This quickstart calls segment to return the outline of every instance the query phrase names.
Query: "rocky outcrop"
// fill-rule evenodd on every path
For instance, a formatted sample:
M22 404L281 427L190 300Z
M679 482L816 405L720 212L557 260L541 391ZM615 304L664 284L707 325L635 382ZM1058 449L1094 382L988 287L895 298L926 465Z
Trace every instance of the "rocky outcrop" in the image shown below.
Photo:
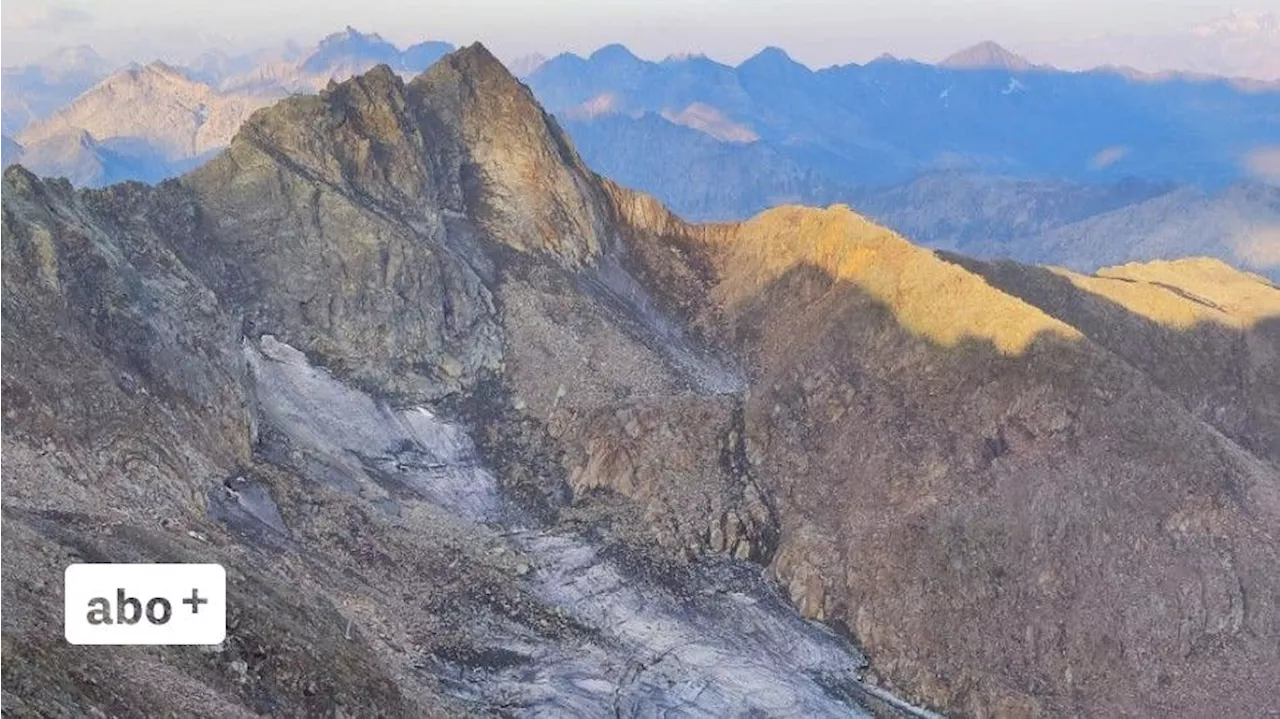
M934 254L845 209L776 208L744 223L696 226L589 171L554 122L484 48L472 45L407 84L387 67L255 114L221 156L177 181L82 191L11 167L4 183L5 607L35 608L72 556L112 561L196 557L228 565L238 622L218 650L136 652L145 667L178 667L143 675L67 648L41 611L5 612L5 701L42 715L90 705L123 714L157 706L183 714L342 712L391 715L485 711L852 714L873 707L886 689L957 716L1251 713L1265 707L1280 658L1274 621L1280 504L1273 435L1277 288L1258 277L1200 263L1126 268L1090 277Z

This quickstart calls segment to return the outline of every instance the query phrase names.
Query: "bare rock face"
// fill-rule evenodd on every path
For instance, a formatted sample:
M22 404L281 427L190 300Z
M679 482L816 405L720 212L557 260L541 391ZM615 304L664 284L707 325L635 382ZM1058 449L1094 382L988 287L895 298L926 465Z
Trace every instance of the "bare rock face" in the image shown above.
M537 104L530 89L517 81L483 46L475 45L448 56L414 81L409 91L420 98L433 125L456 133L462 151L458 171L470 214L496 239L516 249L552 251L573 266L582 265L601 249L607 230L597 180L583 164L560 128Z
M844 716L872 710L921 714L885 691L957 716L1250 715L1266 709L1279 668L1280 473L1275 452L1279 290L1261 278L1202 263L1124 267L1090 276L932 254L845 209L776 208L744 223L696 226L588 171L552 120L484 48L463 48L407 84L386 67L254 114L222 155L178 181L83 191L11 167L4 176L5 703L39 716L97 709L110 713L427 715L509 710L524 714L679 713ZM69 561L184 561L195 558L228 566L235 621L222 648L131 651L139 670L64 645L49 598Z
M132 167L133 176L169 176L175 167L223 148L254 111L270 103L275 97L220 92L207 85L189 78L181 71L157 61L142 67L125 69L102 80L59 111L24 128L17 139L28 149L59 142L84 134L118 151L122 156L117 162L124 165L141 150L155 162L166 163L152 172L143 172L141 167ZM100 184L107 177L82 173L71 175L75 180ZM36 161L62 171L50 158L37 154L23 161Z

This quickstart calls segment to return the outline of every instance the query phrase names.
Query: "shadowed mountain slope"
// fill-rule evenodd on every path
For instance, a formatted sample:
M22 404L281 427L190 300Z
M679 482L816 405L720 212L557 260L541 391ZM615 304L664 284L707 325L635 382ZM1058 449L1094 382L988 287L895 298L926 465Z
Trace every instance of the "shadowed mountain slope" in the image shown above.
M1280 477L1275 454L1276 288L1260 278L1206 262L1119 269L1091 277L934 254L844 208L777 207L741 224L688 225L656 201L593 174L555 122L481 45L458 50L409 83L387 67L255 113L220 156L177 181L82 190L10 167L4 182L5 704L33 714L99 710L227 716L340 710L355 715L753 713L817 716L916 711L885 692L956 715L1247 714L1266 707L1277 669ZM194 559L226 564L232 608L228 639L219 649L131 648L108 657L64 644L53 595L66 562Z

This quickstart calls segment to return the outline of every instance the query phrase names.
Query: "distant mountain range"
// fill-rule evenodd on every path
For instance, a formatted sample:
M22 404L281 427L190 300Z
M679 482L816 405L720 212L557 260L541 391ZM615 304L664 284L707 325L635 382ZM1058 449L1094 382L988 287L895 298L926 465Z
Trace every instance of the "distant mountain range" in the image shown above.
M62 49L42 59L39 63L22 67L4 68L0 93L2 100L3 133L11 136L35 120L46 117L91 87L109 72L111 65L91 48L81 46Z
M651 113L635 118L618 115L565 120L564 125L590 166L622 183L655 194L680 213L703 220L726 220L747 217L776 204L795 203L821 206L843 202L923 244L986 258L1009 258L1087 270L1132 261L1206 254L1280 280L1280 187L1247 178L1217 190L1131 178L1092 183L1053 179L1029 179L958 170L927 172L906 181L885 186L867 186L835 181L763 142L727 142Z
M1175 32L1151 34L1107 35L1071 41L1031 43L1025 48L1037 57L1062 67L1081 68L1111 65L1135 68L1145 72L1175 71L1273 81L1280 79L1280 18L1274 13L1251 13L1236 10L1223 17Z
M561 118L587 162L622 183L655 194L684 215L706 220L739 219L784 201L818 205L844 201L924 244L978 255L1054 263L1085 270L1132 260L1207 254L1277 277L1280 273L1280 201L1262 162L1249 163L1280 143L1280 90L1230 81L1151 76L1106 70L1078 73L1039 67L993 43L984 43L951 56L938 66L889 59L812 71L772 48L733 68L699 57L647 62L614 45L586 57L563 55L544 63L526 79L538 95Z
M409 77L419 74L441 57L455 48L447 42L426 41L401 49L376 34L362 33L349 26L343 31L329 35L297 59L287 56L272 62L264 62L238 73L244 63L230 62L226 71L210 73L207 80L224 92L247 92L276 96L299 92L313 92L325 86L332 80L342 80L364 72L379 64L384 64L403 76Z
M289 46L278 52L236 56L214 51L202 54L191 67L178 67L159 62L130 66L103 77L103 61L86 48L53 56L49 64L5 71L5 165L18 161L42 174L66 176L76 184L94 186L130 179L152 182L186 171L225 146L252 112L289 94L317 91L332 81L344 79L383 63L405 76L417 75L454 47L446 42L422 42L402 50L375 34L363 34L350 27L326 37L307 52Z
M811 71L779 48L768 48L734 67L697 55L645 61L620 45L609 45L588 56L522 57L519 73L561 123L592 167L628 186L652 193L687 217L708 220L744 218L778 203L848 203L922 243L982 256L1057 263L1085 270L1129 260L1204 253L1277 276L1280 208L1255 159L1280 147L1280 83L1142 73L1128 68L1069 72L1035 64L991 41L961 50L935 65L890 58ZM100 185L131 178L152 182L186 171L222 148L253 111L291 93L312 92L381 63L403 76L416 75L453 47L445 42L424 42L405 48L348 27L313 46L240 56L208 52L187 68L151 62L101 77L103 61L86 48L52 56L45 65L6 71L4 164L20 162L41 174L66 176L79 185Z
M1025 177L1046 177L1092 182L1134 177L1218 187L1245 176L1240 159L1259 146L1280 144L1280 91L1244 89L1228 81L1181 78L1136 79L1114 71L1066 72L1037 67L990 42L955 54L941 65L885 59L812 71L777 48L767 48L734 68L700 57L651 62L638 58L620 46L608 46L585 58L567 54L546 61L526 81L555 114L576 120L655 113L681 124L698 126L683 119L691 108L745 138L756 139L833 180L861 184L886 184L907 180L922 172L959 169Z
M900 232L930 246L986 258L1010 258L1083 270L1131 262L1191 256L1213 256L1280 280L1280 188L1260 182L1241 181L1219 191L1132 180L1103 184L1089 184L983 176L964 173L935 173L889 188L855 190L848 199L853 206Z
M1280 83L1145 74L1128 67L1069 73L1038 65L990 41L954 53L936 65L889 58L813 71L790 58L784 50L769 47L734 68L697 55L652 62L640 59L620 44L608 46L585 58L569 54L520 58L520 72L557 117L573 121L612 115L636 116L648 112L728 141L761 141L834 180L863 184L898 183L928 170L961 169L1028 177L1050 177L1092 182L1132 176L1219 187L1242 177L1241 158L1259 146L1280 143ZM170 92L204 99L183 106L210 111L226 103L257 107L294 92L309 92L382 63L405 76L418 74L453 46L432 40L404 48L349 27L304 50L290 45L277 51L238 56L210 50L188 67L151 64L161 73L139 73L134 65L106 79L105 62L87 47L60 53L35 66L5 70L4 133L26 149L56 134L84 131L105 145L120 137L150 142L153 128L105 127L128 109L112 107L121 88L128 97L147 97ZM199 155L193 144L192 153L176 158L170 149L153 154L181 163ZM33 150L24 161L39 172L41 152ZM164 76L183 75L188 86ZM70 178L92 184L93 177ZM164 118L145 118L153 126Z

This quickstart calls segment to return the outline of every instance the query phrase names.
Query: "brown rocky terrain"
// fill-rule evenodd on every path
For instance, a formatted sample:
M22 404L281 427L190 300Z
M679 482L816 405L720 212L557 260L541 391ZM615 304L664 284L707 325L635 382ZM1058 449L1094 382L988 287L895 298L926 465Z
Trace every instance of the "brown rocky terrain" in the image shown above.
M253 114L223 154L177 181L82 190L11 167L4 176L4 706L18 716L120 715L750 714L809 716L916 712L883 692L956 716L1258 715L1268 710L1280 664L1280 461L1277 447L1280 290L1265 280L1207 260L1116 268L1094 276L931 253L843 208L774 208L742 224L692 225L592 172L527 90L479 45L456 52L407 84L387 67ZM219 561L229 569L229 639L213 648L71 648L61 638L61 573L71 561Z

